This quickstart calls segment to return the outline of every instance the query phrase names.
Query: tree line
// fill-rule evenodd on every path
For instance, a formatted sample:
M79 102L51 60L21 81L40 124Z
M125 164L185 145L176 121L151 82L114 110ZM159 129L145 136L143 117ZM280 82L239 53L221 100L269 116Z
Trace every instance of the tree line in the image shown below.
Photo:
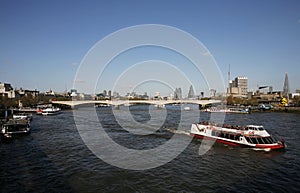
M17 108L20 106L20 102L22 105L22 107L36 107L39 105L43 104L47 104L52 100L72 100L68 97L59 97L42 95L34 96L30 94L27 94L27 95L16 98L9 98L6 96L0 96L0 109Z

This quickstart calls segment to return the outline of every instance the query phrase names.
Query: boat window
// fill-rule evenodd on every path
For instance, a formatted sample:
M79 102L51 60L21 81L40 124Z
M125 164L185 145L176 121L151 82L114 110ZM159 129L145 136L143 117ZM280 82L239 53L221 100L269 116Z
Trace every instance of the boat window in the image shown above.
M268 144L269 143L266 138L267 137L264 137L260 139L262 140L264 144Z
M247 137L244 138L246 139L249 144L250 142L248 137Z
M234 140L238 140L239 138L239 136L238 135L234 135Z
M249 137L248 136L250 143L254 144L253 140Z
M243 129L247 131L247 130L250 128L246 127Z
M212 131L212 135L215 136L219 136L221 134L217 131Z
M268 143L266 144L271 144L272 142L270 138L271 137L265 137L264 140Z
M261 138L256 138L255 136L254 140L256 141L256 144L260 144L260 142L261 141L257 140Z
M26 124L25 126L21 125L8 125L7 127L7 131L10 132L17 131L21 131L26 129Z
M226 138L225 137L225 133L221 133L220 137Z
M253 143L251 139L249 137L245 137L248 143Z
M250 138L254 144L258 144L258 142L256 138Z
M259 130L262 131L265 129L262 127L258 127Z
M264 144L263 140L261 139L263 138L256 138L259 144Z
M271 142L274 143L275 143L276 139L275 141L274 138L270 137Z
M228 139L232 139L232 135L230 134L228 134Z
M270 143L270 144L274 143L274 141L272 137L268 137L268 139Z

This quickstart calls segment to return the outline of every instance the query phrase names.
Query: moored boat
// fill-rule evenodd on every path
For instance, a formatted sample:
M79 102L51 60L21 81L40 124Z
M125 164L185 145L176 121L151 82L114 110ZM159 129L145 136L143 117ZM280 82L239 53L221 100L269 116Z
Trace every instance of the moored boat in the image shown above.
M189 107L184 107L185 112L186 111L190 111L192 109Z
M43 113L42 109L38 108L36 111L37 116L38 115L42 115L42 111Z
M61 110L62 109L53 107L49 107L45 109L42 109L42 113L40 114L45 115L53 115L57 114L61 112Z
M216 113L234 113L243 114L247 114L249 113L249 109L247 108L234 108L236 107L232 108L234 107L230 108L224 108L210 107L212 108L208 108L204 110L205 112Z
M7 139L11 138L15 136L25 134L29 134L30 132L30 124L28 120L20 119L13 119L8 121L2 125L1 132L2 136Z
M32 114L25 113L21 113L19 114L13 114L13 119L22 119L30 121L32 121L33 117Z
M233 126L225 124L221 125L216 124L207 122L203 122L201 123L196 123L192 124L191 129L191 135L192 135L198 138L202 138L206 139L215 140L221 143L234 146L238 146L252 148L259 150L263 150L268 151L278 149L285 149L285 144L283 140L280 141L275 139L265 130L263 126L257 125L237 126Z

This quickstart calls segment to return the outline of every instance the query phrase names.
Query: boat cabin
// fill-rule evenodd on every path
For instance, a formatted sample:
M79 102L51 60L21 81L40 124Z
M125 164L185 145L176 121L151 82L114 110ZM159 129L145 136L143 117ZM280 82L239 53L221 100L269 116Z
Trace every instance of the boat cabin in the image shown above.
M259 131L264 131L265 130L263 126L249 125L247 125L244 129L244 130L248 131L246 130Z
M276 140L271 137L272 136L268 137L246 137L245 135L245 139L246 139L248 143L253 144L272 144L276 143Z

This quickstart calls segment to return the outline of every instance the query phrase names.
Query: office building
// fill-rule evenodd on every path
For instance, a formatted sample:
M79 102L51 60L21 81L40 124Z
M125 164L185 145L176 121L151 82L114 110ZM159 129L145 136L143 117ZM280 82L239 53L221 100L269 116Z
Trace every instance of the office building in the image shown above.
M247 96L248 92L248 78L244 76L239 76L234 79L229 81L229 86L227 92L229 95L238 96Z

